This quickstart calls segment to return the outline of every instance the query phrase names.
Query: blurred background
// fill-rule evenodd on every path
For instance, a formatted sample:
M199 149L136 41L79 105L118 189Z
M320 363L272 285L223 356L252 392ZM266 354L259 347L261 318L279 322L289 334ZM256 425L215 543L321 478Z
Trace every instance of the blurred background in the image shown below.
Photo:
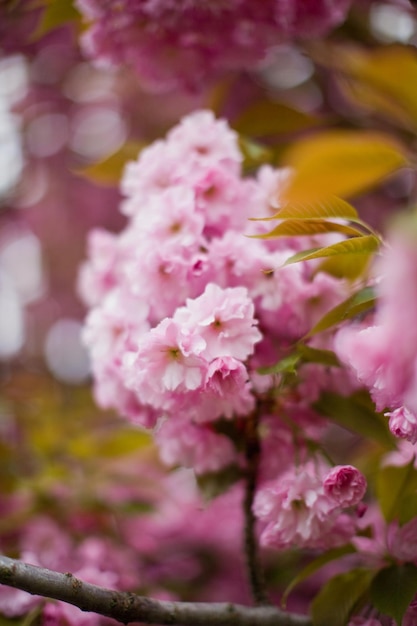
M120 197L118 183L124 164L193 109L207 107L227 118L240 135L248 174L265 162L279 164L289 144L321 127L387 129L392 135L413 146L417 112L417 13L407 1L353 3L347 19L325 37L289 40L270 46L256 66L223 68L207 78L205 84L157 91L126 65L102 68L88 60L78 41L86 26L79 11L69 2L55 3L61 10L51 10L53 3L3 0L0 4L0 507L0 547L14 557L23 553L30 533L41 543L49 540L55 554L63 532L79 547L90 536L101 545L83 547L83 554L107 555L109 541L128 562L125 584L162 596L244 601L247 594L236 532L230 533L230 502L240 496L234 492L218 502L211 516L190 525L191 512L203 508L193 482L186 473L169 475L160 467L148 436L111 413L97 410L91 396L88 356L79 338L85 313L76 289L78 268L86 255L86 234L96 225L116 232L123 227L125 218L118 211ZM398 208L415 200L416 186L415 175L403 170L378 189L354 199L364 218L383 231L388 217ZM270 563L270 577L279 587L297 568L296 558L288 555L285 569ZM398 44L409 52L411 60L408 67L392 71ZM369 80L381 65L393 82L384 91ZM179 579L200 581L192 590L180 588ZM379 49L395 51L388 60L375 57ZM207 545L207 530L215 520L217 529ZM302 609L305 601L300 595L289 608ZM404 80L409 85L408 101L400 92ZM125 557L121 546L128 544L135 554ZM187 540L180 540L185 527ZM175 492L177 501L166 496Z

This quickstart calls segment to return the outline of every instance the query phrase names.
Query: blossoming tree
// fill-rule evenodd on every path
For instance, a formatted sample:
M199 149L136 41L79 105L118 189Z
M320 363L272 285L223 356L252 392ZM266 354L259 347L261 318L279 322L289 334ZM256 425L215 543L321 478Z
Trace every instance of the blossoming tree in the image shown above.
M417 625L417 330L417 219L415 213L415 144L417 120L417 56L412 39L417 20L409 2L307 1L79 0L73 4L21 0L4 4L3 19L17 30L13 40L6 25L2 34L4 55L23 51L36 67L50 39L71 32L65 54L81 55L91 77L129 75L116 85L127 101L138 94L125 85L133 81L158 94L160 106L176 91L191 91L195 100L173 125L152 141L125 140L101 159L90 158L65 172L74 186L90 179L111 185L120 172L120 196L105 190L124 221L88 228L86 258L78 269L77 291L87 310L81 337L90 359L94 401L102 411L78 406L74 387L64 403L51 401L57 389L47 382L42 405L22 411L18 430L4 428L5 477L0 528L0 609L5 625L92 626L109 623L354 626ZM53 97L70 110L91 98L76 70ZM391 21L408 26L410 44L382 45ZM25 379L6 372L5 407L25 390ZM18 189L8 201L14 211L22 198ZM29 145L43 146L31 125ZM30 100L21 107L23 119L30 111ZM18 469L9 469L18 449ZM291 59L299 64L284 74Z

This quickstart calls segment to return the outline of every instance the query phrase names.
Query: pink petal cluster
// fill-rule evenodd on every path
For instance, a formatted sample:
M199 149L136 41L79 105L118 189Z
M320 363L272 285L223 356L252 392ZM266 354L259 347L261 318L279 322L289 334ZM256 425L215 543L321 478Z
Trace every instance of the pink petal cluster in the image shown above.
M91 26L81 40L85 54L102 65L128 65L134 68L145 84L156 90L170 90L180 85L193 89L203 87L207 81L232 70L253 68L264 58L271 47L298 37L314 37L322 34L343 21L352 0L264 0L257 2L250 0L235 0L228 2L215 0L78 0L77 6Z
M341 329L335 339L335 349L341 361L349 365L356 374L359 381L369 389L378 411L388 407L389 425L392 433L413 443L417 442L417 327L415 323L417 312L417 251L414 233L400 226L392 234L379 265L379 281L376 288L379 298L378 307L372 325L364 326L347 326Z
M353 506L359 503L363 496L366 488L366 481L359 471L350 466L339 466L327 472L322 462L312 460L299 467L292 468L273 481L269 481L260 488L255 498L253 509L256 516L264 524L260 539L263 546L281 549L293 547L326 548L346 543L356 530L354 519L343 513L343 509Z
M392 411L384 414L389 417L389 430L397 437L405 439L414 445L417 441L417 415L410 412L406 407L402 406Z
M274 377L260 376L256 369L273 364L328 310L347 296L345 282L314 271L314 265L305 263L282 267L288 257L301 248L296 238L273 241L244 237L251 230L260 233L265 227L247 220L251 216L266 215L278 184L285 185L290 173L263 167L257 178L241 176L242 159L237 134L208 110L189 114L163 138L142 151L136 161L128 164L122 180L123 199L121 207L129 222L117 236L97 229L89 237L89 260L81 267L79 289L89 309L83 337L91 355L97 402L104 408L113 408L136 424L156 429L156 440L164 460L169 464L190 466L200 473L215 471L233 463L242 464L237 441L223 433L217 422L244 419L254 411L261 396L275 387ZM318 420L302 398L304 392L285 399L287 413L313 437L309 422ZM262 460L264 476L271 476L276 461ZM292 455L284 455L288 464L294 451L288 430L285 438ZM275 450L265 442L263 455L273 459ZM260 416L269 431L272 422L268 415ZM319 386L317 372L313 372L315 394ZM281 431L278 418L272 430ZM277 470L281 471L288 466L283 462Z
M20 532L20 550L21 559L30 564L59 571L71 571L73 575L91 583L111 589L126 590L138 583L133 560L129 551L112 545L110 541L95 537L84 538L78 545L49 517L34 517ZM8 617L17 617L23 615L36 606L40 606L42 624L49 626L58 626L62 624L69 626L97 626L103 622L98 614L85 613L76 607L62 602L45 602L44 598L32 595L23 591L11 589L5 586L0 586L0 611Z
M353 506L359 503L365 494L367 486L365 477L354 467L349 464L344 466L336 466L331 469L323 480L324 491L327 496L343 507Z

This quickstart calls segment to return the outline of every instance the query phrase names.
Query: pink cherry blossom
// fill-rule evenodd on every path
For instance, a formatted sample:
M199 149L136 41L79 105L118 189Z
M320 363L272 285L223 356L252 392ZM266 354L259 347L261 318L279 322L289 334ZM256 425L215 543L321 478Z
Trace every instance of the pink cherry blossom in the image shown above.
M231 129L225 120L216 119L212 111L208 110L199 110L183 118L180 123L170 130L167 136L167 140L177 154L191 156L197 159L199 164L203 164L215 162L221 162L225 168L229 168L237 174L240 170L240 163L244 160L238 145L238 134Z
M194 89L203 87L206 82L233 70L248 69L256 67L270 49L278 43L298 37L313 37L321 34L343 21L351 2L347 0L296 0L264 0L260 5L249 0L224 3L207 1L173 0L110 0L104 4L95 0L77 0L77 7L91 24L82 39L84 52L101 65L126 64L132 66L147 85L157 91L174 89L179 85Z
M95 398L101 407L113 407L134 423L153 428L161 417L166 421L157 438L165 459L193 459L199 467L201 463L174 424L180 413L188 432L200 437L207 453L214 456L205 463L220 466L213 443L219 436L207 426L221 419L244 418L252 413L260 396L269 392L277 377L260 375L255 369L273 364L287 351L290 343L309 330L318 317L345 297L343 282L322 274L314 274L315 265L302 263L282 268L283 263L301 245L290 238L273 245L263 240L244 237L248 217L270 202L272 179L283 177L268 170L268 182L240 176L242 159L237 137L224 120L216 120L211 111L197 111L184 118L166 137L143 151L136 162L128 165L121 188L126 197L121 207L129 219L123 231L108 240L101 234L90 248L90 259L84 271L97 294L91 302L84 336L91 355ZM293 389L280 398L280 410L313 440L319 435L319 416L308 408L300 390ZM235 457L232 442L222 438L221 459ZM265 476L271 477L274 463L264 462ZM177 441L168 446L166 434L168 430ZM273 456L273 449L264 442L265 455Z
M335 349L340 359L355 371L359 380L369 388L378 410L388 407L394 410L392 417L392 431L397 430L400 435L414 438L412 425L413 419L412 414L417 411L416 391L417 379L417 333L415 321L417 313L417 257L414 233L400 224L393 231L387 246L377 267L380 277L376 287L379 298L373 326L362 327L358 326L342 328L335 339ZM410 413L394 412L404 405Z
M201 336L191 331L185 326L180 326L174 319L166 318L161 323L142 338L137 354L125 361L126 384L138 394L145 401L157 406L160 402L159 396L171 391L192 391L202 384L207 363L200 356L206 347L206 342Z
M362 473L354 467L349 464L344 466L334 466L325 477L323 483L325 493L342 507L354 506L360 502L364 496L367 487L366 480Z
M195 205L195 197L192 189L184 185L177 185L167 189L157 196L151 196L143 206L144 212L138 214L133 222L132 227L137 229L136 241L151 240L153 245L162 246L167 242L172 242L182 247L195 246L202 246L205 242L202 236L204 225L203 217L196 212Z
M216 119L210 110L193 112L181 120L180 124L170 131L165 140L159 140L142 150L136 162L128 162L121 181L121 191L127 197L120 208L125 215L147 214L146 206L152 198L158 197L172 187L184 185L198 192L200 208L212 204L217 205L217 211L225 215L225 209L221 210L220 201L223 197L229 207L232 201L238 208L238 201L242 199L243 194L241 190L247 189L252 183L239 180L242 157L238 145L238 135L232 131L224 120ZM213 187L217 189L216 194L206 192ZM233 190L226 190L226 181L231 185Z
M17 589L13 589L2 584L0 587L0 612L7 617L13 618L21 616L26 614L35 607L42 601L41 597L32 595L27 592Z
M390 412L384 414L389 417L389 427L391 432L397 437L405 439L413 444L417 443L417 416L410 412L406 407L402 406Z
M78 291L84 302L90 306L98 304L111 288L118 284L118 239L116 235L98 228L91 231L88 238L88 246L89 262L86 262L81 266L78 278Z
M167 465L175 465L179 464L185 467L192 467L198 475L209 472L215 472L237 461L237 454L230 439L213 431L209 426L196 424L176 416L165 421L157 431L155 436L161 458Z
M259 489L255 497L253 508L256 517L266 524L261 533L260 545L283 549L293 546L302 547L328 547L343 544L354 533L355 525L353 519L345 515L340 515L342 507L327 495L324 489L321 474L324 468L319 468L311 461L298 468L291 468L278 478L267 483Z
M213 359L208 366L203 387L196 396L189 399L196 422L213 421L221 417L230 419L237 415L244 416L250 414L255 406L255 399L251 392L251 387L248 371L241 361L227 356Z
M247 289L241 287L222 289L217 285L210 282L201 296L193 300L187 300L187 306L179 309L174 317L182 324L196 327L206 343L204 351L204 357L210 359L222 356L229 356L243 361L253 352L254 346L261 338L261 334L256 327L257 322L254 316L254 305L248 295Z

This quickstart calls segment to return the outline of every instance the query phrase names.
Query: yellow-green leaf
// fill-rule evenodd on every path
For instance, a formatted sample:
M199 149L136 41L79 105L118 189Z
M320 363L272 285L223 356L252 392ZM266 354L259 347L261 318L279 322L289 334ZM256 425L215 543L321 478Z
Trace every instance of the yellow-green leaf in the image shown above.
M312 128L324 122L315 116L302 112L280 102L275 102L268 100L263 100L249 106L245 110L232 125L237 132L247 135L257 137L295 132Z
M301 359L301 355L294 353L287 356L282 359L277 363L271 366L259 368L258 372L263 375L280 374L295 374L297 370L297 367Z
M332 351L328 350L314 348L300 342L296 347L296 350L282 359L272 366L261 368L257 371L261 374L296 374L298 366L304 362L310 362L321 364L328 366L339 366L340 364L336 356Z
M325 552L316 558L305 567L304 567L300 573L296 575L284 591L281 602L282 607L285 609L287 600L294 588L328 563L333 561L347 554L356 553L356 549L350 544L347 545L331 549Z
M380 469L376 477L376 494L382 512L387 522L397 519L402 523L408 522L411 518L417 516L417 501L416 497L417 489L417 471L414 467L414 459L406 465L400 466L385 466ZM413 510L410 510L410 499L413 505Z
M328 391L322 393L319 399L313 406L318 413L327 417L341 426L370 440L380 443L384 448L389 449L394 447L393 439L388 429L387 418L376 412L368 395L363 392L357 392L348 397L344 396Z
M294 174L284 192L284 200L288 202L299 202L314 201L334 195L349 196L365 190L379 182L382 178L406 165L407 161L404 149L391 138L380 134L362 131L329 131L301 140L287 152L286 163L294 169Z
M370 254L376 251L379 246L379 241L374 235L366 235L345 240L329 246L321 248L315 248L297 253L289 258L284 264L284 266L298 262L340 255Z
M351 613L368 591L375 572L362 568L357 568L336 576L323 586L318 594L313 601L311 608L313 626L345 626Z
M380 612L394 618L398 626L402 624L403 617L407 609L414 597L417 591L417 567L411 563L394 564L379 571L372 582L371 587L371 598L374 605Z
M372 309L375 305L376 297L374 289L370 287L366 287L357 292L335 307L325 314L309 332L306 337L309 337L326 330L348 319L350 319L368 310Z
M336 57L342 78L342 85L347 93L356 101L377 113L389 118L395 123L408 128L415 128L417 124L417 56L415 48L411 46L392 45L370 49L352 49L335 51Z
M299 236L312 236L318 234L323 234L331 232L339 232L349 236L362 236L363 232L356 228L347 224L337 223L322 219L289 219L285 220L268 233L253 236L253 237L266 239L269 238L274 238L282 236L288 236L292 237Z
M315 348L300 342L297 346L297 350L301 357L303 361L317 363L322 364L328 366L333 366L337 367L341 365L335 353L329 350Z
M327 258L319 265L315 272L315 273L324 272L338 278L353 281L366 273L373 255L369 253L363 253L365 254L345 255L339 255Z
M149 434L142 430L136 429L121 429L118 431L113 433L98 444L97 452L100 458L105 457L110 458L132 454L144 449L150 445L152 440Z
M40 21L31 37L34 41L46 35L50 32L70 22L81 21L80 15L76 9L73 0L47 0Z
M98 162L81 169L76 170L75 173L81 176L85 177L94 182L106 186L114 186L119 184L122 173L125 166L128 161L135 160L140 152L147 145L143 142L136 142L132 141L124 144L121 149L104 159Z
M336 196L330 196L321 200L315 201L306 200L302 202L292 202L288 203L276 213L272 216L260 218L251 218L257 221L265 221L279 219L297 219L330 218L343 219L360 223L356 209L346 201Z
M257 142L250 140L243 136L239 136L239 147L244 157L243 166L245 170L257 167L266 163L272 163L274 160L274 153L272 149Z

